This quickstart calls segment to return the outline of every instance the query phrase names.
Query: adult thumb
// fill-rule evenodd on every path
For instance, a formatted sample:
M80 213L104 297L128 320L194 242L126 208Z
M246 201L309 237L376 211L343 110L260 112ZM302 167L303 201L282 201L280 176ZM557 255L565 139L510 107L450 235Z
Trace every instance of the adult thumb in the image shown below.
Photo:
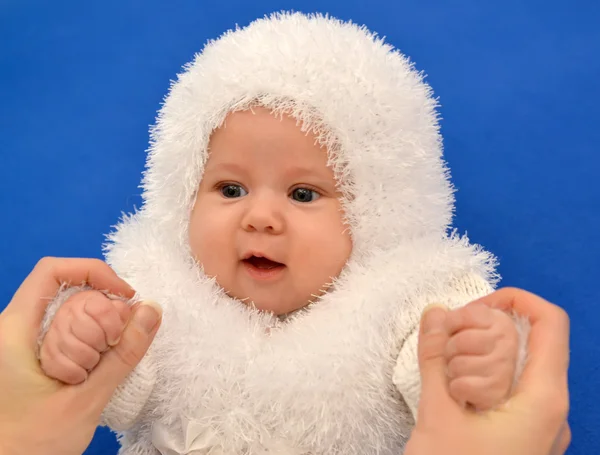
M99 415L111 398L115 390L143 358L151 344L159 328L162 317L162 309L156 302L146 301L138 304L133 307L130 319L122 334L119 342L108 351L103 354L99 363L91 373L83 387L88 389L97 409Z
M418 359L421 378L421 395L418 410L418 420L426 420L431 418L430 414L437 416L440 410L444 409L451 399L448 389L448 381L446 370L445 350L449 337L445 323L448 309L444 306L436 304L427 306L424 310L421 319L418 346Z

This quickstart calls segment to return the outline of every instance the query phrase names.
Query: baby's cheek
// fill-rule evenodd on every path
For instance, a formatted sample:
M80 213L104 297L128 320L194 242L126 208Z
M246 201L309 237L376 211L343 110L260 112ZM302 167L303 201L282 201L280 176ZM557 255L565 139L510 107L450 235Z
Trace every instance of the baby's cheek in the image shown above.
M190 246L193 257L198 263L202 265L207 275L211 276L215 276L222 273L221 268L233 257L237 258L235 251L233 240L234 236L228 232L209 226L205 226L203 229L199 229L196 233L190 235Z

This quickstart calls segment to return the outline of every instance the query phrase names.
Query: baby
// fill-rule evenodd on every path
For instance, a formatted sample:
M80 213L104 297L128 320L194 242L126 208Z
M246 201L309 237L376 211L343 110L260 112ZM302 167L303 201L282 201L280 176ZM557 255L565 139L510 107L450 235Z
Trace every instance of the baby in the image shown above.
M147 356L116 392L104 413L103 422L121 433L122 454L396 454L402 451L415 419L420 385L416 354L418 320L425 305L436 301L455 309L448 328L453 334L447 346L449 388L456 401L482 410L502 404L523 366L527 324L500 311L468 303L492 291L496 278L492 256L455 234L447 235L453 204L452 190L442 157L435 106L429 89L405 58L362 28L326 17L280 14L257 21L208 45L173 85L155 127L144 180L144 207L119 223L106 250L107 262L137 290L140 298L158 300L164 308L163 326ZM116 344L131 307L120 299L88 288L65 286L49 307L40 338L40 361L46 374L67 383L80 383L99 361L102 352Z

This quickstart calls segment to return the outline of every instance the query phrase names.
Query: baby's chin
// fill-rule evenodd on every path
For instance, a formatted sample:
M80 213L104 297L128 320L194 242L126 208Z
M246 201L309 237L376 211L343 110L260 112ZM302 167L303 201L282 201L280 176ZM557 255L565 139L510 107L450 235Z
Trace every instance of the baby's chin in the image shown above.
M241 302L250 308L254 308L260 311L267 312L279 317L284 317L299 310L308 306L311 303L307 298L299 302L287 301L280 299L275 299L271 296L268 298L256 296L248 296L242 297L232 292L226 290L227 295Z

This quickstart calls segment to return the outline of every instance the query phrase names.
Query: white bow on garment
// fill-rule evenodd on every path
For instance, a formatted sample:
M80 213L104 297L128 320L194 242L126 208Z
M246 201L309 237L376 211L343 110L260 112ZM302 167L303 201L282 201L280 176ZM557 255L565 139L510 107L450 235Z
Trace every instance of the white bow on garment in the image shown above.
M227 453L219 442L218 433L208 425L184 417L180 417L181 430L180 431L161 423L155 423L152 428L152 445L163 455L239 455ZM287 455L309 455L306 451L291 447L282 440L275 440L268 437L259 442L249 442L249 449L245 453L256 455L270 454Z

